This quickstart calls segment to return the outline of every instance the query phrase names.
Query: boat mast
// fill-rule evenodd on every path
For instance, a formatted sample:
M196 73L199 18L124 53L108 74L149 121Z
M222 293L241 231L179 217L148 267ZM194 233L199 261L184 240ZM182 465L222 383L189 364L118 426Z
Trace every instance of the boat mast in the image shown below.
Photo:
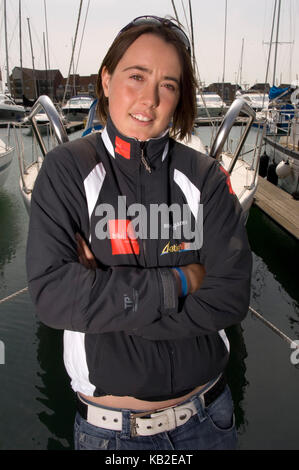
M47 95L48 93L48 73L47 58L46 49L45 38L45 34L43 31L43 40L44 54L45 64L46 80L46 85L47 83L46 87Z
M226 53L226 38L227 20L227 0L225 0L225 19L224 38L224 53L223 66L222 85L222 100L224 100L224 90L225 72Z
M242 44L241 53L240 70L240 85L242 89L242 76L243 60L244 44L244 38L242 38Z
M38 97L37 87L35 71L34 63L34 59L32 43L31 33L30 24L30 20L31 19L27 18L29 34L30 41L31 53L32 57L33 77L35 93L35 99L39 98Z
M264 105L265 95L267 94L267 90L266 89L268 77L270 61L271 56L271 52L273 40L273 34L274 30L275 18L276 12L277 0L275 0L273 14L271 31L271 35L269 45L269 50L268 55L266 72L265 81L265 86L264 90L262 108Z
M68 88L70 76L71 68L73 63L74 57L74 53L77 37L78 30L79 26L80 19L82 6L83 0L80 0L80 4L77 22L76 30L75 34L74 43L72 50L71 60L70 62L67 80L64 92L63 100L62 101L62 105L64 104L67 90Z
M52 75L50 66L49 51L49 45L48 32L47 19L46 0L44 0L44 6L45 20L46 36L47 54L45 53L47 57L47 61L49 73L50 79L49 77L49 81L50 95L53 100L53 95L54 91L52 85ZM48 87L48 83L47 81L47 85Z
M73 96L76 96L76 88L75 73L75 62L73 59ZM72 38L72 48L74 47L73 40Z
M6 0L4 0L4 17L5 35L5 41L6 59L6 68L7 82L7 86L9 94L11 94L11 90L9 72L9 67L8 50L7 31L7 23L6 4Z
M195 60L194 41L193 21L193 20L191 4L191 1L189 0L189 9L190 21L191 35L192 53L193 70L195 71L196 67Z
M21 0L19 0L19 36L20 54L20 65L21 83L21 88L22 98L24 94L23 71L22 58L22 24L21 5Z
M274 60L273 79L273 86L275 86L276 65L277 61L278 40L279 36L279 28L280 16L281 0L279 0L278 7L277 25L276 34L275 53Z

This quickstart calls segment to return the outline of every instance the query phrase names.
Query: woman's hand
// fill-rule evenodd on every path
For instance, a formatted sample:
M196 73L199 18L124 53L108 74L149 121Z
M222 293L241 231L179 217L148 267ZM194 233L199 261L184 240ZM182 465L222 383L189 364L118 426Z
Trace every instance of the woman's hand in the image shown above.
M180 268L183 272L186 278L188 287L188 294L192 294L199 289L206 273L205 269L203 265L194 263L195 264L190 264L186 266L180 266ZM173 271L176 277L178 286L179 296L181 296L182 292L181 280L178 272L174 269Z
M192 294L200 288L206 272L204 266L200 264L195 263L184 266L179 267L185 275L187 281L188 289L188 294ZM92 269L94 270L98 267L94 256L84 239L83 239L79 233L76 234L77 246L77 250L78 254L79 262L88 269ZM178 290L180 297L182 290L181 281L179 275L176 270L173 270L177 280Z
M97 263L93 254L90 250L87 244L84 239L83 239L79 233L77 233L75 237L76 237L77 243L77 251L79 259L79 262L88 269L94 269L94 271L97 267Z

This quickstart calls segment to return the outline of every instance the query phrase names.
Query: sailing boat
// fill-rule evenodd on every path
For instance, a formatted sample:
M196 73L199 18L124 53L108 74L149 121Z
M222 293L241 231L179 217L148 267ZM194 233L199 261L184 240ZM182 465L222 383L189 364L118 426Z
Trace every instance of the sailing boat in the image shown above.
M15 103L11 96L11 92L9 70L8 42L7 35L7 17L6 0L4 0L4 32L5 38L6 64L6 76L7 92L1 93L0 96L0 122L3 127L7 123L12 121L17 122L21 121L25 115L25 110L23 106L20 106Z
M265 153L263 157L265 163L264 172L260 176L265 176L268 168L276 169L269 181L276 184L284 190L292 195L294 199L299 199L299 110L298 106L299 100L299 88L296 86L290 86L283 89L275 87L275 79L277 56L281 1L275 2L273 14L273 21L269 53L268 64L270 59L273 28L276 13L277 13L276 36L276 42L274 62L273 85L270 91L269 96L270 100L267 115L267 122L269 126L268 134L264 137Z

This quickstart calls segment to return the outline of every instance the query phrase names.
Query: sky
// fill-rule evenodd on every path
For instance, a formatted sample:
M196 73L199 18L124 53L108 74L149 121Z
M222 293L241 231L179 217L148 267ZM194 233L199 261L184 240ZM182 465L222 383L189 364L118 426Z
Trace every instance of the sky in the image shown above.
M258 82L265 82L268 55L274 4L275 0L227 0L226 47L224 47L225 29L225 0L192 0L192 6L195 53L200 79L205 85L222 80L233 83L240 82L240 71L242 70L241 79L243 87L250 86ZM83 0L74 59L76 72L83 76L97 73L104 55L119 30L137 16L148 14L163 16L169 15L175 16L171 0ZM22 44L23 66L32 68L32 62L27 17L30 24L35 68L40 70L45 68L43 34L46 30L45 21L45 6L46 4L49 47L49 59L50 67L59 69L64 77L68 75L80 4L80 0L22 0ZM279 41L276 70L276 84L295 82L299 77L299 33L295 29L299 30L299 0L282 0L279 31ZM7 21L9 70L20 65L18 13L20 0L6 0L7 8ZM4 16L4 0L0 0L0 65L5 77ZM180 21L187 27L183 6L189 22L188 1L174 0ZM273 84L273 68L274 46L273 44L270 64L268 83ZM276 28L272 39L276 41Z

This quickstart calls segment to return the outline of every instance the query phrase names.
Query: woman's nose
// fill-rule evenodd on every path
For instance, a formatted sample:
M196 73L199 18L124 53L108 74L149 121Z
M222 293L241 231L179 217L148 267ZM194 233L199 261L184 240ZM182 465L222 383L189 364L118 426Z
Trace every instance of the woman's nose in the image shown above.
M159 104L159 87L154 84L149 83L143 88L142 93L142 97L141 97L143 104L145 104L150 108L156 108Z

